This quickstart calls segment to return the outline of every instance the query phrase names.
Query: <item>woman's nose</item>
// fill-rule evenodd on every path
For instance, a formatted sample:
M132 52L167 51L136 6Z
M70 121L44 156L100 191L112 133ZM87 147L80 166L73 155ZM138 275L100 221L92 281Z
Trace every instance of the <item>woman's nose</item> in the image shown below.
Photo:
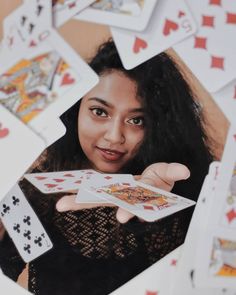
M118 144L123 143L125 142L125 138L123 130L123 123L118 120L113 120L115 121L111 121L107 124L106 129L104 136L104 139L110 142L111 143L115 144L120 143Z

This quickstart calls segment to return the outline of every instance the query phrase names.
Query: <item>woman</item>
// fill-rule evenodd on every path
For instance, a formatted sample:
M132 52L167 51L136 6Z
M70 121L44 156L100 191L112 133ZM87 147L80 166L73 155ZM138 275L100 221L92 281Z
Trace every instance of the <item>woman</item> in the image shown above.
M145 182L171 190L176 180L180 180L175 184L173 191L178 194L196 200L203 180L212 157L206 145L207 139L203 129L201 115L189 87L174 63L164 52L132 70L124 70L113 42L109 41L100 47L90 64L100 77L100 83L61 117L67 128L67 134L48 149L39 166L35 171L57 171L89 168L108 173L132 173ZM126 212L111 206L82 206L74 204L74 196L64 196L56 195L49 197L42 194L25 182L21 182L22 187L53 242L54 248L29 264L29 289L32 293L45 295L53 293L58 295L93 294L108 294L178 246L183 243L192 212L191 208L176 213L153 223L144 222ZM0 255L1 267L6 274L16 280L25 265L12 248L6 234L1 244ZM191 176L188 180L188 168L191 172Z

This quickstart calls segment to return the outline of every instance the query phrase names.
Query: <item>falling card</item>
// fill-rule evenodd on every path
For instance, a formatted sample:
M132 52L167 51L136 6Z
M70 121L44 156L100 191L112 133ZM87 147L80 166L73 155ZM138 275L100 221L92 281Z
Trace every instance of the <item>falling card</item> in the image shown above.
M58 0L54 0L52 1L53 9L53 22L55 27L58 27L62 25L72 17L79 12L87 7L94 2L96 1L94 0L66 0L62 1Z
M184 1L159 0L155 8L150 22L147 27L142 33L114 28L111 29L112 35L123 64L126 69L131 69L146 61L156 55L195 33L196 31L196 27L195 22L189 10Z
M96 171L88 169L89 170L81 170L63 171L57 172L37 173L25 174L24 177L43 193L48 194L53 193L73 191L78 191L83 182L91 178L91 176L99 174Z
M29 262L40 256L52 248L52 243L34 211L29 204L26 198L18 185L15 185L8 193L5 198L1 201L0 206L0 217L4 225L15 245L19 253L25 262Z
M43 151L46 147L45 142L24 124L14 116L0 104L0 164L0 199L2 199L11 188L25 172L38 157Z
M236 7L234 1L212 0L207 1L203 0L196 1L194 0L186 0L197 21L198 27L197 34L174 46L175 50L207 90L211 92L215 92L218 91L231 81L236 78L235 70L236 64L236 44L234 41L234 37L236 34Z
M8 109L22 121L30 126L34 130L38 132L42 131L49 123L52 117L58 117L77 101L98 82L98 76L91 69L55 31L47 40L48 41L41 44L32 52L22 59L12 67L0 75L0 103Z
M139 31L144 30L147 25L152 14L153 10L158 0L145 0L141 1L137 0L120 1L104 0L96 0L95 3L78 14L76 15L76 19L98 23L116 27L120 27L132 30Z

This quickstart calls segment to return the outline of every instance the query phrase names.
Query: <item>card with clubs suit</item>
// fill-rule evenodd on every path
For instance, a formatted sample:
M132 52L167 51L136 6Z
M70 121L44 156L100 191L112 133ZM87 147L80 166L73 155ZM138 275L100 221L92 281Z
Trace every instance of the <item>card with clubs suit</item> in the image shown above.
M1 219L4 225L15 245L17 249L23 260L27 263L33 260L49 250L53 247L52 243L49 237L37 216L28 202L20 187L16 184L8 193L5 197L0 204L0 209Z

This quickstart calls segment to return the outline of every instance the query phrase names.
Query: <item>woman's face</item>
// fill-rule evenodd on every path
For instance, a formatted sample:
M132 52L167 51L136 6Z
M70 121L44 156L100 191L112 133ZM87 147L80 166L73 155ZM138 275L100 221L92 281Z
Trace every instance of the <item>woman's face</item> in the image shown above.
M136 95L136 83L131 80L119 71L115 71L101 75L99 84L90 91L82 100L79 112L78 121L78 135L81 146L90 163L89 167L102 172L111 173L119 172L123 166L135 156L144 138L144 114L142 106Z

